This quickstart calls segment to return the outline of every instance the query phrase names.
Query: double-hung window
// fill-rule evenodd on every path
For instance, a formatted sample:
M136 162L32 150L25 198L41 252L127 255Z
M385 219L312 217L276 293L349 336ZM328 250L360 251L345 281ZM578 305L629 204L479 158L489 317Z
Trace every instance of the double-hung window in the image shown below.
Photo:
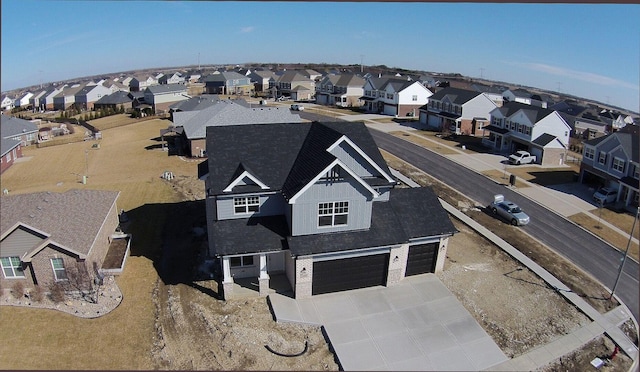
M584 155L585 158L593 160L595 156L595 149L591 148L585 148Z
M612 165L612 168L617 171L622 173L623 171L624 173L625 163L624 159L616 157L614 157Z
M234 214L246 214L250 213L259 212L259 196L251 196L247 197L234 197Z
M230 260L230 267L238 267L253 266L253 256L241 256L239 257L231 257Z
M347 225L348 219L348 201L342 201L340 202L335 202L319 203L318 208L318 227L331 226L336 226Z
M600 152L599 155L598 163L604 165L606 162L606 152Z
M57 281L66 280L68 279L64 265L64 262L62 258L52 258L51 261L55 279Z
M19 257L2 257L0 260L0 265L2 266L2 270L5 278L24 278L24 274L21 261Z

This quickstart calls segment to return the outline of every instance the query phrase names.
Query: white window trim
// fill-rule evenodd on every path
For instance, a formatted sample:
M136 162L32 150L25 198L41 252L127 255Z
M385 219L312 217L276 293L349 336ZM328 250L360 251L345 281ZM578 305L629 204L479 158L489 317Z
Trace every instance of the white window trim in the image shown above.
M64 260L61 258L53 258L50 260L54 276L55 281L67 281L68 279L65 265L64 264ZM56 269L54 264L54 260L60 260L62 263L62 269ZM64 270L64 272L65 278L58 278L57 270L58 271L62 271L60 270Z
M606 164L607 154L606 152L602 152L602 150L599 154L598 161L598 163L604 165Z
M585 148L584 157L588 159L594 160L595 156L595 149L591 148Z
M615 156L612 162L612 169L617 171L621 173L624 172L626 161L623 159ZM621 165L621 169L618 169L618 165Z
M244 215L258 213L260 212L260 196L242 196L233 198L233 203L234 215ZM257 211L250 211L248 207L257 206ZM236 209L238 207L244 207L244 212L237 212ZM253 199L257 199L257 203L249 203L249 199ZM236 204L236 201L243 201L243 204Z
M349 201L336 201L334 202L318 202L318 209L317 227L321 229L322 228L329 228L343 226L348 226L349 205ZM331 217L331 225L320 225L320 217ZM324 204L329 204L331 212L324 214L320 215L321 206ZM336 224L336 216L347 216L347 223L341 224ZM336 211L336 205L339 203L344 203L342 208L346 208L347 211L338 213Z
M254 256L235 256L229 258L229 264L230 268L243 268L255 266L255 261ZM241 259L240 260L240 265L234 265L231 260L237 258ZM249 259L247 258L251 258L252 262L249 264L245 263L245 259Z
M25 278L24 272L23 270L19 271L17 271L22 273L22 275L17 275L16 272L16 268L22 268L22 263L19 257L1 257L4 258L9 259L11 265L10 267L6 267L6 269L11 269L12 273L13 271L13 276L6 276L5 270L5 266L2 264L2 260L0 260L0 268L2 269L3 275L5 279L20 279ZM14 266L12 262L12 259L18 259L18 265L20 266Z

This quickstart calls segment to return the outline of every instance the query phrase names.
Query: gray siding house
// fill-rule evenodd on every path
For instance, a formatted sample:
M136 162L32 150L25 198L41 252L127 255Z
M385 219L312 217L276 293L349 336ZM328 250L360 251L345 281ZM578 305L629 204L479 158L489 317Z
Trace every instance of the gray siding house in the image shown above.
M456 230L431 188L394 189L396 183L364 123L327 123L313 122L258 125L219 126L207 127L208 159L201 168L201 178L205 179L207 223L210 255L218 260L222 274L220 279L225 298L233 298L233 283L235 278L257 278L261 296L268 292L270 275L284 273L297 299L319 294L380 285L390 286L398 283L406 276L442 270L448 239Z

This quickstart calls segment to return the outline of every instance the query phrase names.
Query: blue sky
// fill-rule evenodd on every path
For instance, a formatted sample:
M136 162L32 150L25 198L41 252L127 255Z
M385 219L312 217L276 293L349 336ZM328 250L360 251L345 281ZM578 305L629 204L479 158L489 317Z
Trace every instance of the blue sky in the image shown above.
M1 79L2 91L71 78L143 68L206 64L258 62L273 63L305 62L380 65L437 72L458 72L464 75L527 85L572 94L639 111L640 61L640 4L565 4L341 2L82 1L57 1L3 0L1 26Z

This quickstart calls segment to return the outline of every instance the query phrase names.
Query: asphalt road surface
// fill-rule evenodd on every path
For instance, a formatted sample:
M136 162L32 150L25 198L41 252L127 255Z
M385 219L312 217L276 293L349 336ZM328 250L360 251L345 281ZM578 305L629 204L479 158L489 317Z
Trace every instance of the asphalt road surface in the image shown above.
M556 251L593 276L610 289L614 286L623 255L621 252L553 212L535 202L461 165L431 151L380 131L370 130L378 146L418 168L479 203L479 206L485 207L492 202L494 194L503 194L505 198L521 206L531 218L530 224L522 227L525 231ZM639 309L639 297L638 264L628 258L615 293L629 308L637 321Z

